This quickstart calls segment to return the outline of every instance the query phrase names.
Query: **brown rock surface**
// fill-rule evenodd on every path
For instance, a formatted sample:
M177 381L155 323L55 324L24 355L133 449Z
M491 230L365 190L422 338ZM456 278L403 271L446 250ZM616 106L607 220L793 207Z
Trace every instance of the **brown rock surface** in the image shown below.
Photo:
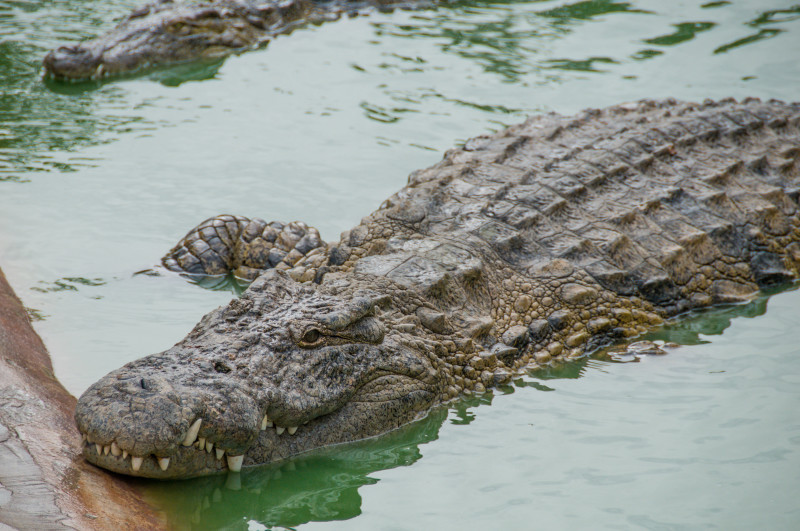
M43 343L31 326L27 314L0 270L0 530L11 529L29 530L94 529L157 529L165 527L163 516L145 502L135 487L120 478L101 471L88 464L80 455L80 436L72 419L76 401L55 378L49 356Z

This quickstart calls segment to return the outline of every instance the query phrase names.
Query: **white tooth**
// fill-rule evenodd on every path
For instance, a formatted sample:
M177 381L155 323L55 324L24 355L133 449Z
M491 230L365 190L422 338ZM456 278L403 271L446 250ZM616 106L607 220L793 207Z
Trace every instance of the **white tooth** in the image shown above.
M213 444L211 441L207 441L205 447L206 452L209 453L211 452L213 448Z
M198 439L198 444L197 446L200 450L204 449L206 440L204 437L202 437Z
M112 455L116 457L120 456L122 452L116 442L112 442L110 446L110 451Z
M143 461L143 457L138 457L132 456L131 458L131 462L132 470L136 472L137 471L139 471Z
M265 415L262 420L261 425L261 431L262 431L266 430L268 421L268 417Z
M241 470L243 458L243 455L235 456L230 456L230 455L226 457L229 470L233 472L238 472Z
M110 445L105 445L103 448L103 453L106 455L108 455L110 451Z
M166 457L162 458L158 458L158 464L162 471L166 471L169 467L170 459L169 457Z
M224 454L224 450L219 448L218 448L215 450L216 454L216 458L217 460L221 460Z
M297 427L295 426L293 427L289 427L288 426L287 431L290 435L294 435L297 430Z
M194 422L190 427L182 443L183 446L190 446L194 443L196 439L201 425L202 419L198 418Z
M102 447L100 444L96 443L95 445L96 449L98 455L101 455L102 451Z
M123 450L122 453L122 457L123 459L127 459L128 455L129 455L127 451L128 450Z
M283 427L278 426L277 428L276 426L276 431L278 435L281 435L285 430L285 428Z

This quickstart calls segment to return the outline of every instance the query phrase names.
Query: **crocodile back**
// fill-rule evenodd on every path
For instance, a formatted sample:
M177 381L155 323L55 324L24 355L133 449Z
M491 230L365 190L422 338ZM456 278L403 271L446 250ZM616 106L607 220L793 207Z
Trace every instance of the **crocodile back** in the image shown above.
M749 99L740 103L730 100L700 104L647 101L585 112L576 117L537 116L497 134L469 140L463 148L449 151L439 164L411 175L409 185L387 202L386 209L409 204L426 211L419 230L429 237L480 238L517 272L532 277L554 259L564 259L588 273L602 286L626 297L639 296L670 314L711 304L741 300L759 287L796 278L800 261L798 198L800 191L800 105Z

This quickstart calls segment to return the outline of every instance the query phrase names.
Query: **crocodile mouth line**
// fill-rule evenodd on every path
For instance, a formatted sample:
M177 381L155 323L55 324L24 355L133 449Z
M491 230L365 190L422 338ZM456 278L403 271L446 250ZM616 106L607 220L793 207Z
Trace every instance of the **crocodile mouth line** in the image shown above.
M85 456L91 461L103 460L104 466L110 462L117 471L129 470L135 473L143 471L142 467L146 462L154 471L158 469L167 473L174 457L180 460L205 460L209 471L221 471L226 468L232 472L239 472L242 467L245 453L234 455L224 449L224 442L215 442L209 437L199 437L203 419L198 417L194 420L180 442L176 453L162 457L156 454L136 455L113 440L107 443L96 442L89 434L82 432L83 450ZM279 426L264 415L260 423L260 432L266 432L269 428L277 436L284 434L295 435L300 427L296 426Z

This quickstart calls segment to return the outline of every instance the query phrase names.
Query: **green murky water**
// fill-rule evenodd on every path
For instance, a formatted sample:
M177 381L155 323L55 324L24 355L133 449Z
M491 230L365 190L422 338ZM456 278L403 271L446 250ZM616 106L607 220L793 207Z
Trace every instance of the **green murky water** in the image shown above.
M665 2L635 0L456 2L436 10L407 11L346 19L276 39L268 48L203 67L182 68L103 86L44 85L38 66L44 52L57 44L97 34L140 2L128 0L15 1L0 1L0 265L37 320L36 327L49 346L58 375L73 394L126 361L165 348L182 338L201 315L232 297L229 293L203 290L174 277L133 276L151 265L187 230L205 217L223 212L309 222L332 240L404 184L407 173L438 161L442 151L467 138L517 122L530 113L552 110L564 113L647 97L710 98L755 96L800 100L800 5L793 1ZM800 349L797 345L800 291L792 290L753 303L683 320L664 334L687 345L665 356L623 360L600 356L521 378L512 386L431 414L428 418L388 436L234 476L148 487L179 529L325 529L800 529L800 412Z

